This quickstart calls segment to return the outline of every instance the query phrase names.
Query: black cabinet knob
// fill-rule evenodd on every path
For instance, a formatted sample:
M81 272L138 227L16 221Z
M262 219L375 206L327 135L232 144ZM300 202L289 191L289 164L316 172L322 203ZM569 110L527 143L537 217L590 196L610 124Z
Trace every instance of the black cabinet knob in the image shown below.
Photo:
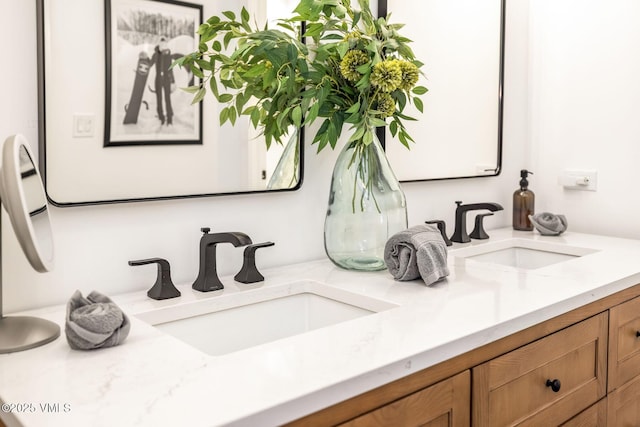
M636 331L636 337L640 337L640 331Z
M551 388L553 392L559 392L561 387L561 382L557 379L552 379L554 380L547 379L546 384L546 386Z

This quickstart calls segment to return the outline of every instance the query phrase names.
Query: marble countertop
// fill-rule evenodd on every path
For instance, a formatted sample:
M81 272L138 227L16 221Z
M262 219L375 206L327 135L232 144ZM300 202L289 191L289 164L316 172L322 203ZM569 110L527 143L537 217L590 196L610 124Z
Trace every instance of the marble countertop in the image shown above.
M225 290L204 294L192 291L189 284L179 285L182 297L163 301L150 300L143 291L112 297L132 320L131 334L122 346L87 352L70 350L63 335L54 342L32 350L0 356L0 402L14 405L12 413L0 412L0 418L9 426L34 426L150 426L173 425L205 426L222 425L280 425L390 382L636 284L640 282L640 241L567 232L559 238L502 229L490 231L491 239L449 248L450 277L428 288L422 281L395 282L387 272L361 273L338 269L328 259L264 270L265 281L254 286L234 282L232 277L222 277ZM221 356L210 356L136 318L136 314L162 308L183 306L223 296L242 296L257 289L274 288L301 281L312 281L398 305L384 311ZM593 250L591 254L531 271L457 257L470 246L490 245L513 237L543 244L560 244ZM64 324L64 306L55 306L28 313Z

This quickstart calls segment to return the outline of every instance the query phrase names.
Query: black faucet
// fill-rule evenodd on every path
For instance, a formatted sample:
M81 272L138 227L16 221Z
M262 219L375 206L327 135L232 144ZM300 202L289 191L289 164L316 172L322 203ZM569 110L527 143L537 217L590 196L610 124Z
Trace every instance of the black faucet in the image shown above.
M213 291L223 289L224 287L217 274L216 257L216 245L220 243L231 243L236 247L249 245L253 242L246 234L239 232L226 232L209 234L210 228L202 228L203 235L200 241L200 259L199 272L198 276L192 285L192 289L204 292Z
M476 203L463 205L461 201L456 201L457 206L455 216L455 228L450 240L454 242L463 243L471 242L466 230L466 214L468 211L479 210L488 210L492 212L503 210L503 208L500 204L491 202L483 203Z

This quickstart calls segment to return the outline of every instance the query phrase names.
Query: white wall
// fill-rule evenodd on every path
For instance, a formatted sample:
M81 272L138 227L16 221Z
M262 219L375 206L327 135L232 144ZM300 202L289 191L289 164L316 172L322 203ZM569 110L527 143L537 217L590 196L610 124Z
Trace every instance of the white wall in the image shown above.
M640 198L637 194L637 175L640 155L640 25L640 3L636 0L536 0L531 2L531 54L530 67L531 83L530 106L533 150L529 153L532 170L537 173L532 177L532 187L537 195L536 210L567 214L570 229L581 231L640 239ZM598 171L598 187L596 192L566 191L558 183L558 177L564 169L594 169Z
M149 288L155 277L155 267L128 267L127 260L159 256L171 261L174 283L191 282L197 274L200 227L209 226L216 231L245 231L257 242L272 240L277 245L258 253L258 265L265 267L322 258L324 254L322 232L332 165L337 154L327 151L316 156L314 147L310 147L305 160L305 180L301 190L291 193L214 197L210 198L57 209L52 209L57 261L55 271L45 274L35 273L28 265L18 246L6 216L2 223L4 302L5 313L65 302L76 289L86 293L94 289L110 295ZM404 186L409 208L409 222L413 225L428 219L445 219L452 233L456 199L467 202L494 201L503 204L505 210L487 221L487 229L511 224L511 194L517 185L519 169L530 166L525 162L528 140L528 0L510 0L508 10L503 173L498 177L408 184ZM15 133L24 133L35 146L37 112L35 31L35 1L0 0L0 39L4 60L0 72L0 139ZM236 273L241 264L241 250L222 244L218 252L220 275Z

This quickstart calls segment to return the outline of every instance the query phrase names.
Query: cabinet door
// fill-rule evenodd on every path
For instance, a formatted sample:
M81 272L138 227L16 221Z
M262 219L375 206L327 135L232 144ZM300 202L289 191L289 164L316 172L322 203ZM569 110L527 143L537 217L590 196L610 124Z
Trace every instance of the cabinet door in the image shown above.
M470 371L465 371L460 374L431 386L352 420L340 425L351 427L380 427L399 426L408 427L415 426L438 427L468 427L470 423Z
M603 398L602 400L588 408L578 415L559 427L603 427L607 426L607 398Z
M632 381L628 382L608 395L608 425L612 427L637 427L640 423L640 376Z
M483 364L473 369L473 424L478 427L521 426L556 426L568 420L602 398L606 392L608 314L604 312Z
M612 308L610 312L609 377L609 392L610 392L636 376L640 375L640 339L638 336L640 333L640 298L636 298L632 300Z

